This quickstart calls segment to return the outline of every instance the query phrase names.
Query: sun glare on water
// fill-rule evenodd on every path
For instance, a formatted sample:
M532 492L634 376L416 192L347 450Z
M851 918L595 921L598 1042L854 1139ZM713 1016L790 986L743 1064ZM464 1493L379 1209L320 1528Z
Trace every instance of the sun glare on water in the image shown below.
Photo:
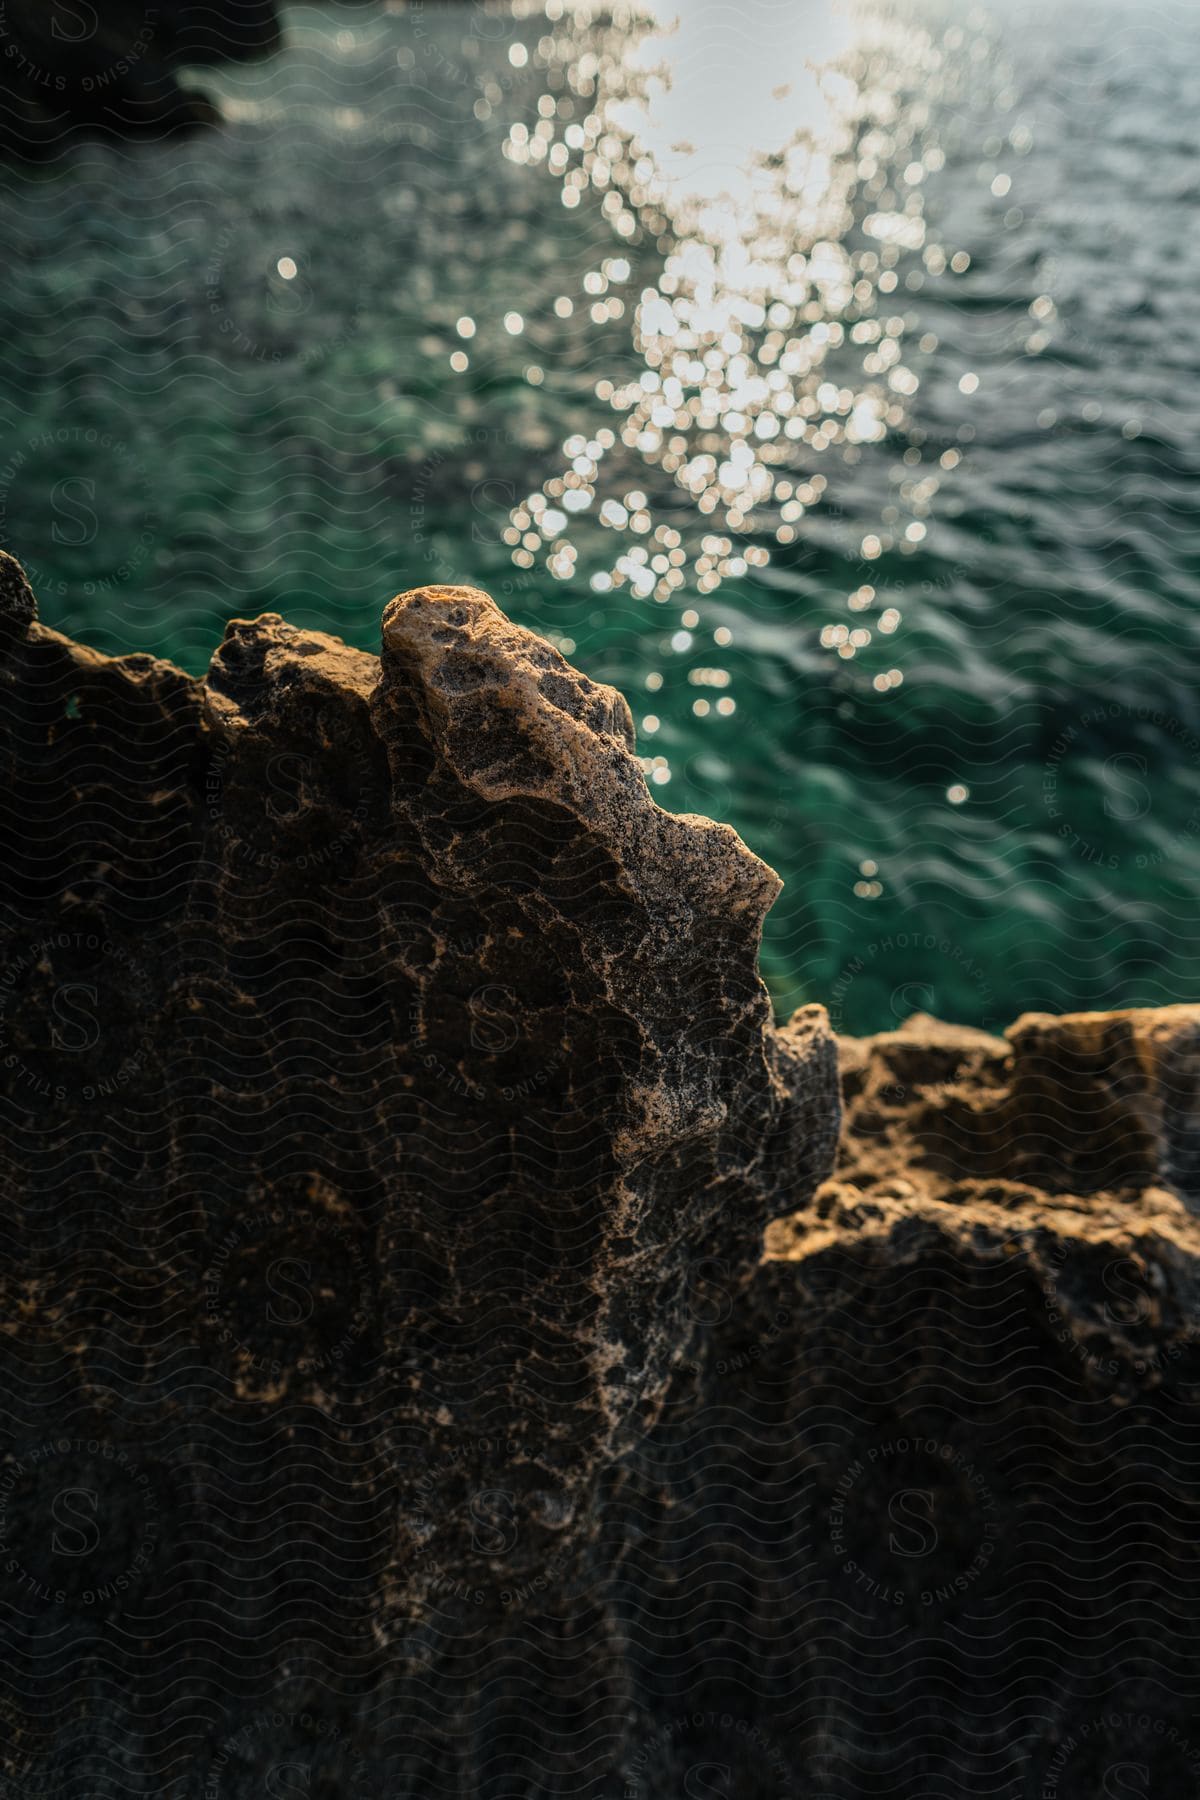
M562 470L513 509L506 537L517 565L656 603L709 594L797 542L839 473L906 426L920 382L921 347L910 343L906 301L926 279L965 271L969 255L929 240L923 184L944 165L927 98L948 81L944 38L869 10L757 0L722 9L548 1L525 15L536 35L527 55L548 77L535 117L514 122L504 152L513 162L544 167L571 208L595 190L614 239L584 298L596 320L629 316L640 373L635 380L595 383L609 421L565 441ZM937 465L905 483L906 509L863 537L843 604L864 617L820 631L821 646L844 661L898 627L899 609L874 605L869 566L891 550L909 554L920 543L941 472ZM612 556L583 566L571 520L587 513L612 533ZM650 240L662 255L654 285L629 294L633 246ZM637 477L638 462L669 475L670 512L652 504ZM718 711L698 700L697 716L729 714L735 703L727 696ZM889 671L873 681L880 692L893 683Z

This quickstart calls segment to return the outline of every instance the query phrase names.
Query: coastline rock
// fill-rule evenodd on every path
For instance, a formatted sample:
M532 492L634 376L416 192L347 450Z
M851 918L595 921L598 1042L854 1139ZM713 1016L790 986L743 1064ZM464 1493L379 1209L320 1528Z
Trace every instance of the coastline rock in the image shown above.
M218 115L204 94L178 84L175 72L182 67L261 55L280 47L282 35L276 0L225 0L203 7L186 0L105 0L103 7L71 0L5 0L0 9L0 149L22 158L55 152L69 134L82 130L117 138L156 137L215 121Z
M34 1681L43 1637L66 1630L73 1589L36 1531L62 1464L34 1454L51 1433L107 1447L133 1491L162 1492L155 1543L164 1548L183 1506L198 1595L231 1655L283 1656L299 1611L329 1655L439 1627L440 1594L540 1591L548 1564L569 1584L596 1531L592 1495L601 1471L643 1435L702 1316L708 1286L750 1281L770 1214L805 1197L832 1157L838 1115L834 1040L811 1018L779 1053L756 960L762 918L779 884L727 827L659 810L634 759L628 708L470 588L419 589L385 611L381 661L271 616L231 623L204 682L145 656L108 659L30 621L26 587L10 560L0 566L6 610L0 822L6 881L0 997L0 1170L8 1196L7 1317L22 1324L4 1339L7 1455L24 1484L9 1509L32 1588L68 1597L22 1619ZM113 1606L128 1642L170 1562ZM323 1583L335 1569L345 1593L322 1618Z
M1200 1226L1191 1207L1196 1083L1189 1059L1200 1007L1018 1020L1003 1039L922 1017L868 1040L841 1040L845 1114L837 1168L809 1205L770 1226L760 1271L684 1369L643 1446L611 1470L600 1500L615 1600L646 1677L639 1730L624 1751L625 1792L688 1795L706 1770L714 1792L772 1797L966 1793L1081 1800L1112 1792L1191 1796L1200 1766L1195 1703L1200 1585ZM1098 1188L1091 1132L1121 1179ZM1007 1119L1010 1167L1005 1170L997 1119Z
M203 681L145 655L106 658L40 625L19 566L0 555L0 1196L0 1632L5 1654L0 1775L18 1794L512 1796L872 1796L965 1792L1075 1800L1110 1791L1194 1794L1200 1749L1190 1710L1200 1675L1200 1220L1196 1219L1198 1008L1019 1020L1003 1039L918 1017L896 1032L836 1045L819 1006L776 1027L756 968L760 926L779 884L727 827L661 812L645 789L626 705L470 588L416 589L385 608L380 659L272 616L232 621Z

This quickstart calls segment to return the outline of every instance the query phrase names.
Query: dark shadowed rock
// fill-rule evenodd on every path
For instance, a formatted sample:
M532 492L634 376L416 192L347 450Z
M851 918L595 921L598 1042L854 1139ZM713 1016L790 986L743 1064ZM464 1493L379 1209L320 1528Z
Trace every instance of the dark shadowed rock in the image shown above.
M838 1058L820 1007L776 1028L756 969L760 926L779 884L726 826L661 812L645 789L626 705L470 588L421 588L386 607L380 660L273 616L231 622L204 681L143 655L107 659L39 625L18 566L0 556L0 1195L0 1632L5 1656L0 1777L17 1794L546 1797L805 1796L1195 1794L1200 1517L1196 1009L1019 1021L1004 1040L927 1020L839 1048L847 1120L838 1151Z
M21 157L51 152L72 132L84 130L117 137L156 136L214 121L216 111L204 95L179 83L175 74L180 67L259 55L279 47L282 34L275 0L213 0L206 6L183 0L25 0L0 0L0 148Z
M634 758L628 708L470 588L419 589L386 609L381 661L272 616L231 623L205 682L144 656L107 659L30 622L18 570L4 563L11 636L3 670L4 971L0 988L0 1160L14 1211L10 1306L26 1305L26 1329L8 1341L10 1448L55 1495L62 1470L30 1459L49 1428L110 1446L187 1493L195 1604L259 1663L283 1656L301 1614L325 1644L445 1642L444 1595L496 1614L502 1594L574 1591L596 1530L593 1491L603 1469L642 1438L715 1290L734 1291L753 1276L768 1215L805 1198L832 1155L837 1117L834 1041L811 1020L780 1049L755 963L762 919L779 883L726 826L660 811ZM43 1633L66 1629L71 1599L22 1617L34 1680ZM162 1499L164 1568L145 1571L159 1616L177 1623L154 1580L178 1574ZM120 1590L104 1620L137 1633L143 1596ZM46 1499L39 1486L12 1503L33 1536ZM64 1585L43 1544L44 1590Z

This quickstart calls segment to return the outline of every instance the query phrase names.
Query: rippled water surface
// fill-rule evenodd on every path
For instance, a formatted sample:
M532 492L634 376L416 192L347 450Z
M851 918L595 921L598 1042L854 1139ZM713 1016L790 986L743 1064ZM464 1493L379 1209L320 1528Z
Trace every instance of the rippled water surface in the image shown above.
M289 7L286 54L215 76L227 128L180 144L124 150L91 143L40 171L5 171L0 205L7 273L0 295L0 536L28 565L47 620L106 650L157 650L202 669L228 618L270 608L374 648L383 600L424 580L473 580L631 700L648 778L662 805L728 818L787 881L767 928L763 967L780 1008L821 998L843 1030L882 1028L918 1009L996 1027L1027 1007L1055 1010L1196 998L1200 803L1195 295L1200 286L1199 13L1190 7L904 5L839 9L822 0L691 0L673 32L631 7L411 4Z

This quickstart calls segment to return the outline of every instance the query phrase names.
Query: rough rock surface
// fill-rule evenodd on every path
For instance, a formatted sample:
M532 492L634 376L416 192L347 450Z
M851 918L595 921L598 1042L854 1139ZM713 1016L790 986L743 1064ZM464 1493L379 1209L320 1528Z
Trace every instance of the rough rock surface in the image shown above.
M838 1057L819 1007L775 1028L755 965L760 925L778 884L726 827L661 813L645 791L625 705L469 588L421 589L388 605L379 660L273 617L232 622L203 682L145 656L106 659L40 626L19 568L0 557L0 1393L0 1795L521 1797L1003 1795L1195 1794L1200 1766L1200 1480L1196 1009L1020 1020L1004 1040L926 1020L839 1049L846 1121L836 1164Z
M826 1797L991 1794L1027 1800L1092 1800L1108 1795L1194 1796L1200 1784L1200 1410L1200 1221L1194 1212L1200 1006L1021 1020L1001 1039L920 1017L873 1039L841 1042L845 1116L837 1169L808 1206L771 1225L759 1274L683 1372L646 1443L612 1473L601 1504L630 1615L654 1620L658 1718L678 1690L704 1701L681 1719L678 1742L656 1746L666 1774L640 1791L688 1792L688 1774L709 1763L731 1769L724 1793Z
M274 0L103 0L0 0L0 149L21 157L52 152L67 134L81 129L116 137L155 136L211 121L217 114L203 94L180 85L174 73L182 66L255 56L279 47L282 32Z
M420 589L386 608L380 660L272 617L232 623L203 683L142 655L108 660L39 626L15 564L0 581L9 619L3 669L3 972L0 976L0 1168L8 1194L5 1421L14 1485L0 1533L15 1578L24 1696L79 1638L93 1646L101 1610L75 1606L78 1575L41 1532L79 1455L83 1512L120 1505L122 1528L88 1591L118 1582L153 1491L154 1563L113 1597L116 1638L95 1644L100 1674L140 1648L185 1679L190 1643L207 1681L215 1658L280 1673L310 1636L343 1675L383 1644L390 1680L412 1654L463 1654L444 1607L500 1608L500 1591L572 1587L595 1532L594 1485L605 1467L646 1433L714 1282L749 1281L767 1217L805 1198L832 1155L837 1122L835 1045L816 1013L776 1034L755 962L762 918L779 885L727 827L659 810L634 759L628 708L472 589ZM111 1499L97 1458L112 1454L129 1501ZM128 1676L133 1703L163 1704L162 1684ZM54 1434L100 1449L38 1455Z

